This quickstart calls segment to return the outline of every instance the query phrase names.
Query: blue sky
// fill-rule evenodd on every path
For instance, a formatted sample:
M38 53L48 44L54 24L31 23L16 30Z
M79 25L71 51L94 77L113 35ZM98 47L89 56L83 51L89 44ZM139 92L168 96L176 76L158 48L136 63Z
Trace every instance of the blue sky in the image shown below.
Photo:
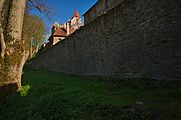
M91 6L92 6L99 0L47 0L47 2L48 6L52 9L50 9L53 13L54 14L50 16L50 20L44 15L40 13L38 12L40 11L34 10L33 9L32 13L37 15L41 16L41 17L45 22L46 25L47 27L49 31L52 25L55 21L59 21L60 23L61 24L68 21L73 15L76 9L77 10L78 10L81 17ZM83 16L82 19L83 21Z

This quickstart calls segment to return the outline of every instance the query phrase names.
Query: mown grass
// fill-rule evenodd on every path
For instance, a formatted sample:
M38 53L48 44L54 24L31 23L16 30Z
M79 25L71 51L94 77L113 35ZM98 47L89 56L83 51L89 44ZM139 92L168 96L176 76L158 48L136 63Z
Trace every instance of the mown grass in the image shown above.
M59 73L51 72L39 71L25 70L23 77L23 84L31 87L27 96L21 96L21 92L11 96L10 96L6 104L0 107L0 120L82 120L80 119L87 120L179 120L181 117L181 91L180 87L170 86L163 87L157 88L150 86L145 86L144 82L135 84L133 83L129 84L108 82L99 80L93 80L72 76L64 75Z

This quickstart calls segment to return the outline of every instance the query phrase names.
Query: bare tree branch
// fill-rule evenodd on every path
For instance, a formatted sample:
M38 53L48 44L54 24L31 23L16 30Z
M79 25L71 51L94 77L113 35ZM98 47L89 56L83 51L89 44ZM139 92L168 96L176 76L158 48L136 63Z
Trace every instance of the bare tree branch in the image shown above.
M29 0L35 8L36 8L41 12L43 12L42 7L41 9L40 5L36 5L34 0Z
M46 14L49 19L50 19L50 16L51 12L49 8L46 3L46 0L28 0L32 5L34 7L40 11L41 12Z

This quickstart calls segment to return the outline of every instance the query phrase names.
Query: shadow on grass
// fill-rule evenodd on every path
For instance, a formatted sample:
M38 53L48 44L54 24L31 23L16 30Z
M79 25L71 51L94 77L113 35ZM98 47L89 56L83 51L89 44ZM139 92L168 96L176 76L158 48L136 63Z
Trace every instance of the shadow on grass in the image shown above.
M0 105L3 104L5 104L7 99L8 99L8 96L17 92L18 88L17 84L10 84L0 87Z

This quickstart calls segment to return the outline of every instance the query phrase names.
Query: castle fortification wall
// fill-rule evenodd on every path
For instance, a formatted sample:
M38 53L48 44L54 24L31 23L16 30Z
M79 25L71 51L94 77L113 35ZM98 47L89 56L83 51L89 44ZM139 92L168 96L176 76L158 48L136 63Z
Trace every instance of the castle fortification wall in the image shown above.
M68 74L98 76L102 76L108 78L116 78L120 79L127 78L143 78L163 80L181 80L181 0L123 0L125 1L105 14L99 17L90 23L81 28L73 34L56 45L29 62L28 66L34 69L48 70L52 71L61 72Z

